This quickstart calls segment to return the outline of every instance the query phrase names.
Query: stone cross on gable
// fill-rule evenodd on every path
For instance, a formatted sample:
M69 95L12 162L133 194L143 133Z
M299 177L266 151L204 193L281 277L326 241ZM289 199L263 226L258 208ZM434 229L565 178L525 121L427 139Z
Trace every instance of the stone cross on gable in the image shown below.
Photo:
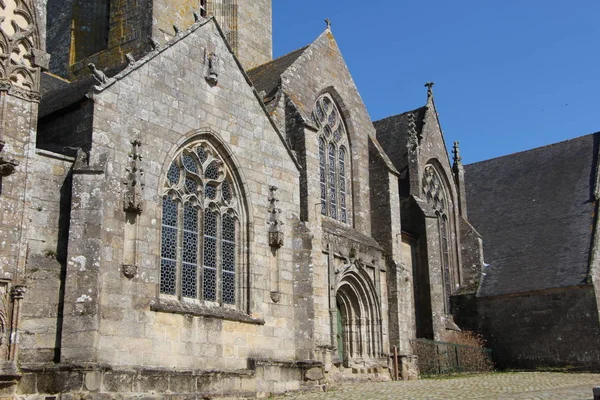
M426 82L424 86L428 88L427 93L428 97L431 97L433 94L432 89L435 84L434 82Z

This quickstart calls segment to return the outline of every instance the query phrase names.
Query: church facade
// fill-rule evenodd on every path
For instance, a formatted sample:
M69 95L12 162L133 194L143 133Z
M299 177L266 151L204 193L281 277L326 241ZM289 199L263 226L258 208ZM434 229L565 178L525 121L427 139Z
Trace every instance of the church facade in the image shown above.
M418 373L409 341L417 337L443 340L447 331L458 329L451 315L450 296L461 288L477 285L482 261L481 238L467 220L463 169L457 147L450 163L429 84L426 104L419 109L372 123L329 27L311 44L277 59L271 60L271 1L200 0L119 2L92 0L53 1L7 0L0 4L4 18L0 23L1 181L0 262L2 389L8 398L35 399L65 393L87 398L189 398L268 395L350 379L390 379L394 346L398 349L403 375L408 379Z

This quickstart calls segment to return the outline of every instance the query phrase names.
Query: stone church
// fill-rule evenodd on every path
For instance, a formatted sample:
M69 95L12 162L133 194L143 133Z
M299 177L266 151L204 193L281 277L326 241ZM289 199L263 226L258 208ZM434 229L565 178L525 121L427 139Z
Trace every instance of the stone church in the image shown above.
M0 5L0 297L0 388L5 398L33 399L82 398L207 398L233 396L264 396L349 379L391 379L395 346L404 378L414 376L417 366L409 341L418 337L443 340L448 330L459 330L451 314L450 295L477 285L483 258L481 237L467 220L464 172L457 145L450 160L435 106L431 83L423 107L372 123L328 25L312 44L272 60L271 1L203 0L1 0Z

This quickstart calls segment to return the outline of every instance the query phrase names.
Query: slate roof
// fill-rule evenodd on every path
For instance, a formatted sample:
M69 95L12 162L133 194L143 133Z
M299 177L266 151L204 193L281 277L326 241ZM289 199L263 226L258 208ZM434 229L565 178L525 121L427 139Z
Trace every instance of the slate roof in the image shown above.
M469 220L483 237L485 262L490 265L486 269L479 292L479 296L490 296L580 285L587 282L589 258L595 221L596 201L594 196L600 132L563 142L473 164L466 166L467 211Z
M267 98L272 97L279 88L280 80L281 75L297 60L308 47L306 46L259 66L247 72L248 76L259 93L263 90L266 94Z
M99 83L95 80L91 75L70 83L63 81L61 85L56 78L50 75L44 74L41 81L41 89L42 97L39 108L39 119L54 112L67 107L84 99L93 87ZM108 77L112 77L124 69L128 65L125 63L115 67L107 69L105 72Z
M376 132L377 139L382 146L395 167L400 173L403 178L407 170L408 163L407 154L407 141L409 134L409 130L413 128L409 124L409 116L414 116L415 127L418 138L422 136L425 113L428 107L424 106L416 109L392 116L373 122ZM409 188L405 183L400 188L402 197L407 197Z

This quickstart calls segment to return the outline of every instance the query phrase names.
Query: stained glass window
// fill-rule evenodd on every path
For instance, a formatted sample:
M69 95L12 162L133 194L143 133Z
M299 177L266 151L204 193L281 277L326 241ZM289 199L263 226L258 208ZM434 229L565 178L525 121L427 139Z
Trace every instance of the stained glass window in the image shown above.
M336 167L335 148L333 144L329 144L329 151L329 187L330 215L333 219L337 219L337 205L336 192L337 194L336 185Z
M238 223L239 212L236 208L239 202L235 201L234 187L226 166L207 142L189 146L178 154L167 170L162 205L160 282L159 286L161 294L175 296L182 299L193 299L235 305L238 298L236 285L237 267L237 241L236 227Z
M319 128L319 174L321 213L344 223L349 223L349 214L348 193L350 192L349 177L347 170L348 163L346 158L348 141L342 117L335 103L329 94L325 94L317 100L312 116Z
M188 203L184 207L183 230L182 261L183 265L182 272L182 296L193 298L197 298L197 266L198 244L198 214L196 209Z
M222 220L222 266L222 287L223 299L224 303L235 304L235 221L229 215L225 215Z
M319 138L319 149L320 171L320 187L321 209L321 213L326 216L327 212L327 208L326 187L327 186L326 179L326 168L325 145L323 138Z
M217 250L216 246L217 240L217 217L215 213L207 209L205 213L204 230L204 256L203 260L204 268L204 276L203 295L205 300L216 300L216 280L217 258Z
M163 200L163 210L161 240L161 277L160 292L167 294L175 294L176 287L177 237L177 229L178 203L166 196Z
M443 181L433 165L430 164L425 166L422 181L423 195L431 207L435 210L438 217L438 221L440 244L440 254L444 293L444 306L447 313L451 313L450 306L450 296L452 293L452 278L451 274L452 268L452 258L450 238L450 226L447 213L451 209L449 199L446 194L445 186Z
M340 220L345 223L347 222L346 197L346 182L345 159L345 148L340 146L339 153L339 191L340 213Z

